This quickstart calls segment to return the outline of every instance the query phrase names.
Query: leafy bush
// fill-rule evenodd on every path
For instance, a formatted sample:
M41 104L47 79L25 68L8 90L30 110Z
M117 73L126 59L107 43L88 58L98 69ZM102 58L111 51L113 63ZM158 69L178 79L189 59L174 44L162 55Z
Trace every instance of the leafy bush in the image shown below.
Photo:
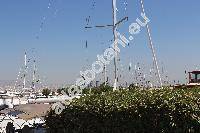
M83 89L83 94L102 94L106 92L112 92L113 91L113 87L108 86L110 85L105 85L105 83L101 84L99 87L87 88Z
M124 90L112 92L108 92L101 94L98 93L94 94L89 94L85 96L78 99L73 100L60 115L57 115L51 110L46 118L46 124L49 129L49 132L70 133L137 133L160 133L158 132L167 133L195 133L200 131L200 89L196 89L185 89L173 90L169 89L155 90L143 90L135 89L130 91L128 90Z
M68 91L69 87L65 87L57 89L57 93L60 94L62 94L62 90L63 91L68 95L69 95Z

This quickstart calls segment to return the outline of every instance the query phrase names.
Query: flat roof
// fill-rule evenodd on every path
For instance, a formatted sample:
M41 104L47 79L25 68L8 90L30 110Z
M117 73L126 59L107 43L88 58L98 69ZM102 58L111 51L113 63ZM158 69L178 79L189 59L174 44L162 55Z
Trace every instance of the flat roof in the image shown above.
M51 108L51 105L49 104L23 104L25 105L20 105L16 106L12 109L7 108L3 110L0 111L0 114L7 114L11 113L20 112L17 116L21 119L26 120L30 120L34 118L37 118L44 117Z
M25 112L25 113L19 115L18 114L19 118L26 120L31 119L37 117L44 117L46 114L50 109L51 105L47 104L27 104L23 105L20 105L15 108L20 111Z

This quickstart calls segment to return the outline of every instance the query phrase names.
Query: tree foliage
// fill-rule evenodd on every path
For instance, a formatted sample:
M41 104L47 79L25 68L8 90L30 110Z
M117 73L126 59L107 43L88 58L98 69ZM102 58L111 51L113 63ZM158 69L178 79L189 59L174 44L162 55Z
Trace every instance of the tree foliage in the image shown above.
M45 88L44 90L43 88L42 94L47 97L48 97L51 92L52 91L47 88Z
M79 99L73 100L60 115L57 115L51 110L46 118L46 124L52 133L56 132L63 133L71 133L75 132L80 133L95 133L93 132L102 133L156 133L160 132L165 133L195 133L200 131L200 89L196 88L197 89L160 89L144 90L136 89L129 91L128 89L114 92L110 91L103 93L92 93L84 96Z

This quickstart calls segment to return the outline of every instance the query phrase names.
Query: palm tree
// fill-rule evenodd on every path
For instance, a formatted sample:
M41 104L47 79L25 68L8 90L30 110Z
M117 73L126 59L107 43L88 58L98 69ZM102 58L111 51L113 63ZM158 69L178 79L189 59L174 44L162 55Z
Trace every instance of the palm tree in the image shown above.
M47 88L45 88L44 90L43 88L42 94L47 97L48 97L48 96L51 92L52 91Z

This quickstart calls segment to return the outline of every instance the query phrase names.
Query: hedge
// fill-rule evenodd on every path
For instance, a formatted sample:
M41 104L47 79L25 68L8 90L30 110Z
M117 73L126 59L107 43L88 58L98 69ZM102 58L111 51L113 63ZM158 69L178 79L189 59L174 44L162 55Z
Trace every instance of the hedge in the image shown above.
M180 89L176 90L168 89L164 89L156 90L158 89L146 90L135 89L131 90L124 90L112 92L106 92L102 94L89 94L78 99L73 100L60 115L56 115L54 111L50 111L46 117L46 124L48 129L50 133L58 132L61 133L200 133L200 89L196 88L194 89Z

